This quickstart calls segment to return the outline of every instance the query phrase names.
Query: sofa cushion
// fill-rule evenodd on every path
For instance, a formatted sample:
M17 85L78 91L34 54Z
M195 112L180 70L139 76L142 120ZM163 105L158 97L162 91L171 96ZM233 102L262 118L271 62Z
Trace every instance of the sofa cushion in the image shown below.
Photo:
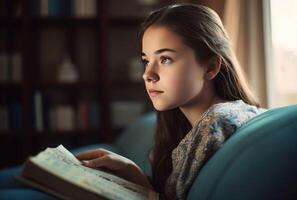
M0 187L1 189L14 188L19 188L24 187L24 185L16 180L14 177L19 176L21 171L21 166L16 166L9 168L0 170Z
M17 189L0 189L0 199L3 200L26 200L24 199L33 200L53 200L58 199L54 197L45 193L29 188L19 188Z
M153 137L155 129L156 119L156 115L154 112L150 112L141 117L134 122L125 129L123 133L116 139L115 144L122 153L123 151L123 155L132 160L143 169L143 170L147 175L151 175L151 167L148 158L148 154L153 142Z

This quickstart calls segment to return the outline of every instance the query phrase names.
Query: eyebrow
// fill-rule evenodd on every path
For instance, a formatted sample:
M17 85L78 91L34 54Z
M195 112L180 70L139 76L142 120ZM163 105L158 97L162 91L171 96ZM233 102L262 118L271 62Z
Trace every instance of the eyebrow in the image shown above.
M176 53L177 51L173 49L167 48L162 48L164 49L160 49L154 52L154 54L159 54L167 51ZM146 56L146 54L142 52L141 55L142 56Z

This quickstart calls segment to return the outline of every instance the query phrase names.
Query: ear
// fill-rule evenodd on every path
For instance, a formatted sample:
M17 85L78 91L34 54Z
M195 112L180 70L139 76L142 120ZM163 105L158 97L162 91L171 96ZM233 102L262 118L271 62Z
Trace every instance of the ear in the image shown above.
M206 79L210 80L214 79L219 72L221 67L222 60L220 56L216 55L214 56L207 62L207 66L205 67L207 67L205 75Z

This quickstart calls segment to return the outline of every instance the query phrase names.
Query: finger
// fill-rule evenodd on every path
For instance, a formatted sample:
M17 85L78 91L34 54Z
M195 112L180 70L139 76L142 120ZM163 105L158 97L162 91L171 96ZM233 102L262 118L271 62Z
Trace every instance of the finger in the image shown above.
M100 149L95 149L97 150L92 150L79 153L74 156L79 160L89 160L100 157L105 155L107 153L104 150Z
M89 167L98 168L102 167L106 168L110 170L114 170L113 167L113 163L111 157L107 155L91 160L83 160L82 163L87 166Z

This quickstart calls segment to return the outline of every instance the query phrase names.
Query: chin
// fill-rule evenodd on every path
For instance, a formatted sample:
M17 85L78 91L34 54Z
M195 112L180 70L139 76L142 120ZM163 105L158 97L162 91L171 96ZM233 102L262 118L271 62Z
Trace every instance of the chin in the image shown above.
M155 110L160 111L165 111L174 109L178 107L179 106L167 105L161 104L163 105L158 104L154 103L156 104L153 103L153 105L155 109Z

